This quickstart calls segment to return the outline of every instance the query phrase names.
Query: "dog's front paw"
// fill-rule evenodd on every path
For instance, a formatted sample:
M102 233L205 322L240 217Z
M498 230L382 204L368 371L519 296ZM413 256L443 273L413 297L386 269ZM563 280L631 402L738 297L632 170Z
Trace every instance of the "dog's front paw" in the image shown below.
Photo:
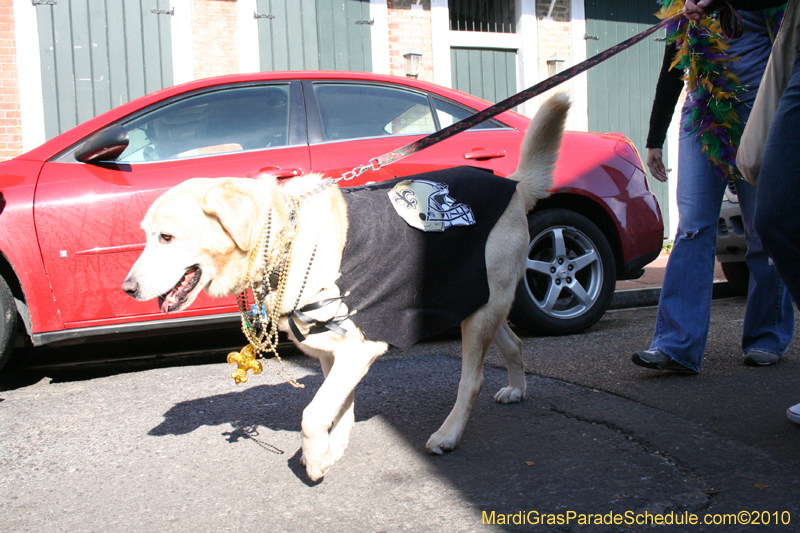
M516 403L521 401L524 396L524 392L518 388L509 386L501 389L495 394L494 398L495 402L502 403Z
M458 438L443 434L439 430L431 436L426 444L426 450L432 454L440 455L447 451L452 451L456 446L458 442Z
M349 435L344 436L343 440L340 440L341 436L337 434L336 438L332 435L330 442L330 453L333 464L340 459L343 455L348 445L349 441Z
M317 481L323 477L334 463L330 450L328 435L325 433L317 438L311 438L304 436L302 444L302 463L305 465L308 476L313 481Z
M330 431L328 440L330 453L334 463L338 461L343 456L344 452L348 445L351 431L354 424L353 412L351 407L347 412L336 424Z
M324 477L334 462L330 453L325 454L323 457L315 459L310 459L304 452L301 461L306 468L307 474L311 480L315 482L318 481Z

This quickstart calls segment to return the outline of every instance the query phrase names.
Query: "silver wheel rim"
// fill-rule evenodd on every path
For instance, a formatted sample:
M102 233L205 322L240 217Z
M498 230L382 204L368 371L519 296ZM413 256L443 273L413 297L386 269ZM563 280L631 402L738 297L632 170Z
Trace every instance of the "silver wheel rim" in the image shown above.
M526 289L531 300L544 314L559 319L569 319L577 317L588 311L598 299L603 285L603 265L599 254L593 242L583 233L573 227L565 226L555 226L546 229L533 238L528 249L524 278Z

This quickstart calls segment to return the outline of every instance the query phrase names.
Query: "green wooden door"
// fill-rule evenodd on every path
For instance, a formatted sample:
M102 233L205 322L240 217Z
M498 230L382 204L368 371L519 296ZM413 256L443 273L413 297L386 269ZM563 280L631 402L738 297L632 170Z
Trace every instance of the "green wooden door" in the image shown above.
M261 71L302 70L331 70L372 71L371 25L369 0L257 0L260 67Z
M664 52L663 31L588 71L588 107L590 131L622 133L633 141L643 159L646 158L646 142L653 99ZM621 0L585 0L587 57L590 57L646 29L659 21L654 14L657 10L657 2ZM669 196L668 185L653 179L648 173L648 181L651 191L657 196L664 217L665 237L669 227ZM666 145L663 159L668 162Z
M173 84L170 24L170 14L152 12L170 10L168 0L61 0L54 4L36 6L39 35L45 127L45 135L49 139L72 127L123 103Z
M471 48L459 48L453 47L451 51L451 78L453 88L465 92L494 103L501 101L517 92L516 61L516 51L512 50L483 49Z

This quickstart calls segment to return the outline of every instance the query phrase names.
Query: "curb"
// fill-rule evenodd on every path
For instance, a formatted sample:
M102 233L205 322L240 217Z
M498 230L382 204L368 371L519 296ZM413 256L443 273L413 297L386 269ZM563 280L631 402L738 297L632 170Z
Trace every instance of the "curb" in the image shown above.
M655 306L658 304L661 288L634 289L629 289L615 292L609 305L608 310L626 309L637 307L646 307Z
M642 307L657 306L661 290L661 286L652 288L640 289L632 289L616 291L608 308L610 310L625 309L637 307ZM747 296L733 290L728 282L715 282L712 291L712 299L717 299L741 296Z

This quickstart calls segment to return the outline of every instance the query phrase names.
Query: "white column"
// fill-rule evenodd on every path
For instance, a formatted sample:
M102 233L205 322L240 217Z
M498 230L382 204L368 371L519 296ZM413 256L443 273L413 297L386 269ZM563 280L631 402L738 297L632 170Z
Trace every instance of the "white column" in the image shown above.
M387 0L370 0L370 17L374 22L371 29L372 67L372 72L380 74L391 74L390 63L389 40Z
M450 52L449 11L447 0L431 0L431 23L434 84L435 83L452 89Z
M13 4L17 58L17 72L19 88L23 151L28 151L44 143L46 139L45 132L39 38L36 8L29 0L14 0Z
M568 128L577 131L588 131L589 124L588 113L588 82L587 73L585 72L571 80L572 107L568 121ZM587 51L585 38L586 32L586 25L584 0L572 0L571 5L572 16L570 33L572 58L570 66L575 65L587 59Z
M170 6L175 10L174 15L170 17L170 25L172 49L173 81L175 85L194 80L194 57L192 27L192 0L170 0Z
M515 11L517 15L516 28L519 41L519 47L517 51L517 63L518 67L517 84L517 90L521 91L533 85L539 81L538 68L539 55L538 44L538 23L536 15L536 0L515 0ZM532 118L538 108L537 98L526 102L519 106L519 113Z
M258 23L254 16L257 9L257 4L256 0L237 0L237 50L239 61L239 73L254 73L260 71L260 62L258 28Z

